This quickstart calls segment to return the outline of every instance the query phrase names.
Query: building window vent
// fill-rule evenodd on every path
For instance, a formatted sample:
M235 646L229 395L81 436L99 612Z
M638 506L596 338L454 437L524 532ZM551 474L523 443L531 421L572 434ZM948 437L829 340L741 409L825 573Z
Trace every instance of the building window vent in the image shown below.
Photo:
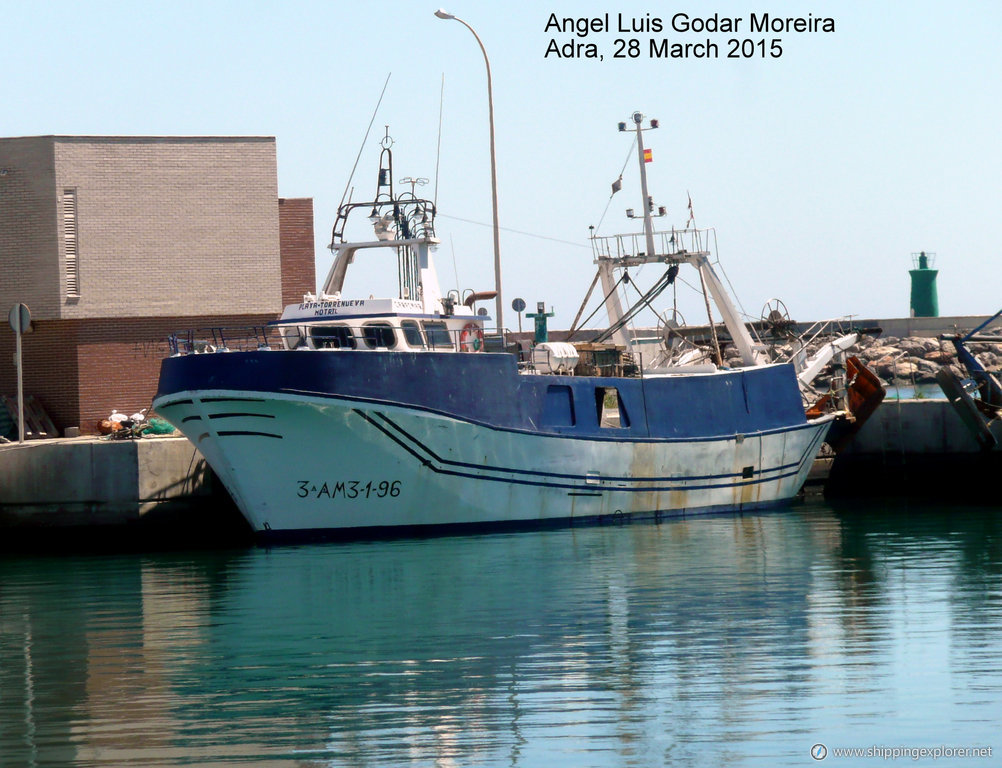
M63 235L65 248L66 294L68 298L76 298L80 296L79 287L78 256L77 190L73 189L64 189L62 197Z

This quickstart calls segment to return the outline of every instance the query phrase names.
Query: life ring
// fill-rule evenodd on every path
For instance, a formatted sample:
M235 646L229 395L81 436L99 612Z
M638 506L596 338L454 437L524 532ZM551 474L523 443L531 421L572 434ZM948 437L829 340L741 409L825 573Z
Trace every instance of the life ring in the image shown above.
M483 350L484 340L483 332L478 324L470 322L463 329L460 336L460 350L466 352L475 352Z

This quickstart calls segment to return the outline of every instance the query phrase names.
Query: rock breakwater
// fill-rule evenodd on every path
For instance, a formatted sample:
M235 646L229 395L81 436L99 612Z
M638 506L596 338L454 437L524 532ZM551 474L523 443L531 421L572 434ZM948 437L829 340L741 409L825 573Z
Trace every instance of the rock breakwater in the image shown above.
M945 366L962 378L967 377L967 372L959 363L952 343L929 337L878 337L864 336L856 347L850 350L849 354L858 356L875 375L879 377L885 385L934 384L937 371ZM990 373L1002 372L1002 350L998 345L981 343L970 343L966 345ZM827 383L819 379L817 384L823 386Z

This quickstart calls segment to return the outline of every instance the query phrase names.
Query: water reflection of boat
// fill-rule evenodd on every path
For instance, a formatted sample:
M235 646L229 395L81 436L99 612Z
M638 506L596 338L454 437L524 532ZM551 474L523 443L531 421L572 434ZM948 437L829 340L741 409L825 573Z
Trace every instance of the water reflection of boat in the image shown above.
M950 743L980 743L1002 697L998 639L1002 533L996 508L886 508L854 502L841 509L806 505L784 514L757 514L540 533L107 558L5 558L0 560L0 752L5 765L419 765L666 764L703 765L800 765L819 732L845 743L877 743L888 721L900 724L899 737L918 744L932 722Z
M318 546L255 553L236 562L218 591L204 646L177 669L175 693L182 700L205 703L195 711L207 733L226 722L251 745L265 740L273 750L294 745L323 763L332 756L377 756L381 766L451 758L458 764L495 765L520 742L526 751L559 745L541 733L579 734L582 727L605 740L604 749L656 749L657 742L642 736L651 727L685 742L694 737L706 706L743 710L759 699L748 682L771 677L789 639L809 636L808 595L817 558L803 520L797 514L767 514L508 536L442 538L431 541ZM273 724L260 733L245 729L263 725L277 709L293 714L294 724ZM809 658L793 665L810 678ZM241 705L208 706L235 697ZM524 563L546 563L545 569L525 569Z
M806 417L793 365L767 363L753 342L701 245L706 233L689 229L655 234L646 204L643 236L611 238L608 248L640 243L646 260L656 257L672 277L686 264L698 270L742 355L737 365L674 366L649 376L627 359L612 375L571 375L578 357L572 345L555 345L521 365L503 328L488 328L486 315L473 311L478 293L465 302L440 290L433 261L435 205L408 192L393 194L392 154L387 144L382 150L377 194L371 202L342 205L331 245L337 255L320 296L289 307L274 327L280 332L282 349L271 349L266 336L258 348L237 350L189 338L174 344L175 354L163 362L155 407L197 445L260 537L269 538L318 532L361 535L588 520L616 517L673 515L754 508L787 501L799 491L834 416ZM341 294L349 264L379 248L397 253L398 297L349 299ZM343 237L348 216L364 209L375 227L375 240L348 243ZM647 189L641 113L633 115L644 195Z

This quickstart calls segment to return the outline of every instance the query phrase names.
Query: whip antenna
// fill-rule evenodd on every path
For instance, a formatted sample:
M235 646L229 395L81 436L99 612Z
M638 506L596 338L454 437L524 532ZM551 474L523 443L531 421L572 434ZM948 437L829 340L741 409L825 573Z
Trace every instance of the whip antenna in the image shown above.
M442 130L442 120L444 100L444 71L441 79L440 102L440 108L438 132L438 140L436 152L435 184L433 194L433 204L437 210L437 196L439 176L439 168Z
M392 73L388 73L387 77L371 118L358 154L355 161L339 206L343 205L348 194L351 182L367 140L380 106Z

